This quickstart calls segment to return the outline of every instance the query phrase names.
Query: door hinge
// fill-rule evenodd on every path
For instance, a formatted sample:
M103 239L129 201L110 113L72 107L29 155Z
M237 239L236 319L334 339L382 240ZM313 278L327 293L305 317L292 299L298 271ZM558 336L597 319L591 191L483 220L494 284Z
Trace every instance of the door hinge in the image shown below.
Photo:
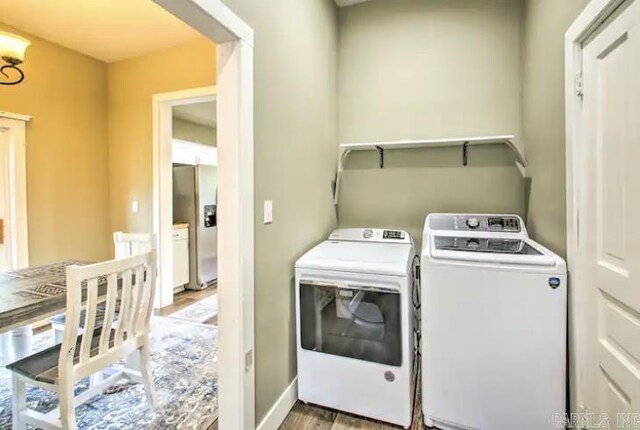
M583 77L582 72L578 72L575 76L574 82L575 94L580 97L584 97L584 88Z
M250 370L253 364L253 352L254 351L250 350L245 353L245 372L251 371Z

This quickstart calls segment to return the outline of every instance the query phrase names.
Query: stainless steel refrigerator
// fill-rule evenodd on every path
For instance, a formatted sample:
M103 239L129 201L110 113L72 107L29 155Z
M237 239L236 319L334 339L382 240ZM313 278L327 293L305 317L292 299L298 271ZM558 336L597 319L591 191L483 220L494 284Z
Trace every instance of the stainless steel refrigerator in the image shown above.
M173 223L189 223L189 247L190 281L184 288L199 290L206 288L216 283L218 270L217 257L218 235L217 228L217 166L199 165L195 166L174 166L173 171Z

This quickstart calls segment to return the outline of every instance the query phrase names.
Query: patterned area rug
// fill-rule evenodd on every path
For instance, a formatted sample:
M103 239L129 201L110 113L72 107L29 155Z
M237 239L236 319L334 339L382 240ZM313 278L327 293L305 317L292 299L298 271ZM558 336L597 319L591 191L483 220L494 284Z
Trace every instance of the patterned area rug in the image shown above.
M215 317L218 313L218 294L214 294L191 305L181 310L169 315L170 318L200 323L203 323Z
M152 321L151 339L152 345L152 368L158 401L158 405L154 411L147 406L144 388L139 384L126 383L112 387L76 409L79 429L103 429L205 429L216 420L218 412L217 379L217 345L218 327L199 324L163 317L154 317ZM2 367L0 371L0 429L11 429L11 373ZM28 406L45 414L59 405L57 395L35 387L28 387L27 398ZM35 336L33 349L40 350L53 344L50 331ZM88 378L76 385L76 394L88 388Z

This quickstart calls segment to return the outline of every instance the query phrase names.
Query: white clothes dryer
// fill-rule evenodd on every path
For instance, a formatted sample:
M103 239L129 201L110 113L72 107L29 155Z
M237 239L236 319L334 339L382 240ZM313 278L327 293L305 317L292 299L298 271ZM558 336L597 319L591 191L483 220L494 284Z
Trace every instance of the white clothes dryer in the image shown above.
M414 270L417 260L412 239L408 233L403 231L374 229L337 229L325 241L313 248L296 262L297 361L298 367L298 398L303 401L395 424L408 428L411 424L413 403L415 358L413 328L414 310L413 302Z
M566 367L567 287L565 262L558 256L529 238L521 217L511 215L431 214L425 220L421 260L422 288L422 384L424 424L446 430L549 430L554 428L554 419L566 411Z

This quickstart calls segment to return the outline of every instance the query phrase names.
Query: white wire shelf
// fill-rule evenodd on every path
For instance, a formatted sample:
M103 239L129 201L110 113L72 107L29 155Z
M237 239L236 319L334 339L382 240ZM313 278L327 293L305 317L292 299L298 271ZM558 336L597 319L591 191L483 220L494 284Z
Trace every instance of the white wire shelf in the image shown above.
M495 136L469 137L438 139L412 140L385 141L375 142L351 143L340 144L340 149L334 195L334 204L338 204L341 179L345 164L349 154L353 151L374 150L378 152L380 163L380 168L384 168L384 151L389 150L442 147L457 146L462 146L463 150L462 164L466 167L467 163L468 147L473 145L504 144L515 154L515 163L521 175L525 178L527 163L526 158L520 149L514 142L515 137L512 135L497 135Z

